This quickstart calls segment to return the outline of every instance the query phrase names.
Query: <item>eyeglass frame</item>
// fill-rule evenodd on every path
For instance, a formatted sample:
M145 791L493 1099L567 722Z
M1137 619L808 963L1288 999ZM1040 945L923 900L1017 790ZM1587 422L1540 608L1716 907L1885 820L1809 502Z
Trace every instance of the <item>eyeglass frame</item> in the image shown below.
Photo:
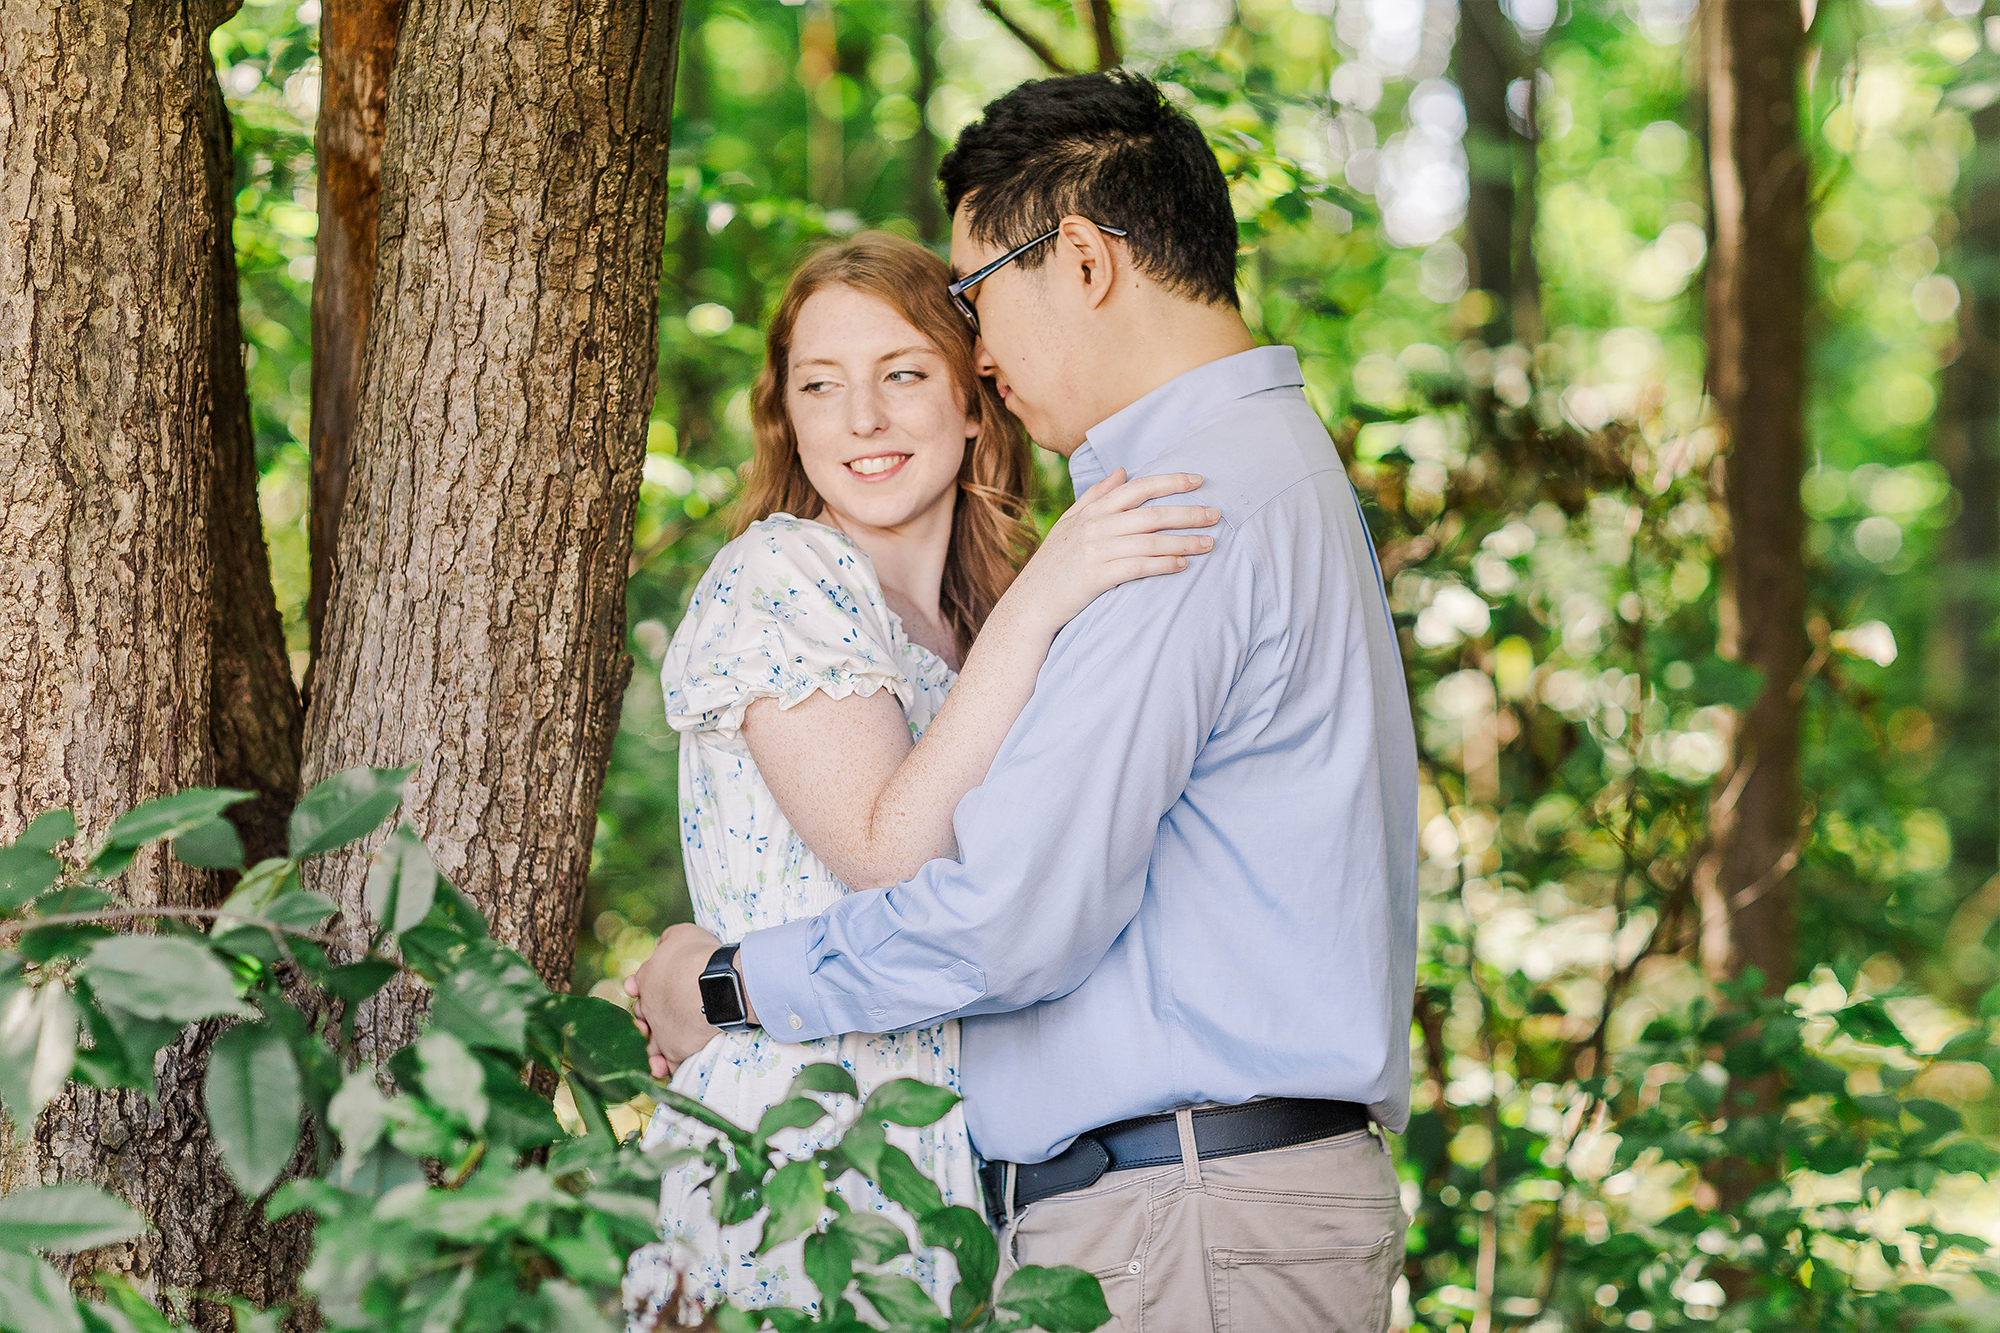
M977 310L962 294L980 283L1034 247L1058 235L1062 229L1060 225L1017 247L966 277L948 285L946 292L977 334L979 327ZM1123 238L1127 236L1127 230L1093 222L1093 226L1108 235Z

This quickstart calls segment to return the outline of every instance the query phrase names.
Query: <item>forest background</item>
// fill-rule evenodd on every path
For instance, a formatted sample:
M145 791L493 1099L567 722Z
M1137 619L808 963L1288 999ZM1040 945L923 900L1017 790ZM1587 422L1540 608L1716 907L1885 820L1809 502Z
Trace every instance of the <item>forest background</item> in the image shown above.
M1990 1029L2000 1013L2000 635L2000 17L1975 0L1808 0L1803 40L1766 63L1800 113L1790 168L1747 175L1750 211L1798 186L1797 288L1754 264L1730 326L1712 272L1731 245L1711 81L1694 0L1217 0L814 3L689 0L683 15L660 295L659 369L626 593L633 671L599 809L573 984L608 998L688 904L679 865L675 739L663 720L657 670L689 590L728 532L765 312L803 246L871 226L941 242L935 158L985 101L1030 76L1125 62L1158 76L1206 127L1230 180L1246 242L1241 291L1254 332L1299 347L1311 398L1343 445L1381 548L1423 743L1423 924L1414 1126L1399 1150L1416 1224L1398 1320L1441 1329L1744 1322L1745 1271L1776 1267L1795 1299L1787 1318L1819 1326L1988 1327L2000 1319L1986 1247L2000 1241ZM236 131L235 239L264 531L295 679L305 683L314 651L312 309L320 246L318 0L244 5L211 41ZM1724 494L1727 462L1784 444L1727 385L1716 320L1739 365L1772 365L1797 443L1796 528L1745 521L1745 494ZM1766 1098L1720 1001L1764 1015L1759 1040L1800 1096L1754 1108L1800 1130L1778 1204L1728 1163L1763 1159L1731 1134L1726 1090ZM1724 864L1775 775L1778 833L1748 876ZM1744 745L1769 698L1797 744L1796 772ZM1044 520L1070 498L1059 462L1042 455ZM1795 643L1756 641L1795 592ZM1795 341L1801 400L1785 405L1786 327ZM1745 663L1798 658L1790 690ZM1778 562L1741 579L1748 549Z

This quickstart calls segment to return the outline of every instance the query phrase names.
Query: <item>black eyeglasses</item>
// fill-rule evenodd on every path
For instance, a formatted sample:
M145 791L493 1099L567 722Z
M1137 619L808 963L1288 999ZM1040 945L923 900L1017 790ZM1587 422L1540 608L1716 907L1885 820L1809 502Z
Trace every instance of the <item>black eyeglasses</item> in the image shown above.
M950 284L947 290L955 304L977 333L979 326L977 312L964 293L1031 249L1057 235L1061 231L1060 225L1014 249L968 276ZM1100 231L1109 235L1122 238L1128 233L1123 229L1094 223Z

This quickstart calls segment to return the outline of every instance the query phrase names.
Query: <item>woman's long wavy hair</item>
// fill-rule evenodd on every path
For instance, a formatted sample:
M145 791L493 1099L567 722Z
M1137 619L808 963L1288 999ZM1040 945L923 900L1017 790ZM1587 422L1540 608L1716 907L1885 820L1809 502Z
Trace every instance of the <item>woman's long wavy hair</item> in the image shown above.
M786 402L790 344L800 310L812 295L829 287L844 286L880 299L898 312L936 347L949 365L958 394L980 426L959 470L951 535L940 594L941 609L953 630L961 656L1036 545L1037 534L1028 512L1032 467L1026 434L990 382L975 372L972 331L945 291L950 279L945 263L917 243L885 233L866 233L811 254L797 267L767 328L767 356L751 396L754 448L747 484L734 511L734 533L778 511L816 520L826 505L806 476Z

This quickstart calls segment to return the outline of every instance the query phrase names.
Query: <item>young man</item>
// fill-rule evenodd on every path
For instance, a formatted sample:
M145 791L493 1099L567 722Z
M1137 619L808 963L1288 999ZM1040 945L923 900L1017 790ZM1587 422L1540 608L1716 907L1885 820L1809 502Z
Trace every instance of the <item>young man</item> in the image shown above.
M1382 1330L1407 1226L1387 1154L1368 1124L1400 1131L1407 1118L1415 939L1416 754L1398 652L1371 546L1339 457L1306 400L1294 351L1255 345L1236 308L1234 220L1225 182L1198 128L1144 79L1120 73L1030 82L992 104L943 162L958 299L983 336L983 365L1039 443L1067 456L1079 491L1121 465L1134 475L1184 469L1206 477L1201 499L1222 512L1214 549L1179 575L1130 582L1098 598L1056 641L1030 701L986 778L957 809L959 861L937 860L895 889L855 893L822 916L747 935L734 952L691 925L670 930L634 986L662 1070L707 1043L710 1017L806 1038L916 1028L961 1015L966 1112L1008 1264L1075 1264L1097 1273L1123 1330Z

